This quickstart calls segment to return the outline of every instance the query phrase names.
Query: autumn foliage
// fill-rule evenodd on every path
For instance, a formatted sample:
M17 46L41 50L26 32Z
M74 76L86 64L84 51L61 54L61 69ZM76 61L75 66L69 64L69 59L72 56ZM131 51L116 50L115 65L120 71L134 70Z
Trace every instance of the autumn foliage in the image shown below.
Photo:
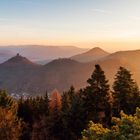
M74 86L71 86L69 90L59 94L59 91L55 90L51 93L47 93L42 96L23 98L16 100L11 97L4 91L0 90L0 140L81 140L79 139L86 140L136 140L140 139L140 94L139 89L135 81L133 80L131 72L124 68L120 67L115 77L115 80L113 84L113 88L110 88L109 82L106 77L104 72L99 65L95 65L95 68L91 76L87 81L87 86L79 90L75 90Z

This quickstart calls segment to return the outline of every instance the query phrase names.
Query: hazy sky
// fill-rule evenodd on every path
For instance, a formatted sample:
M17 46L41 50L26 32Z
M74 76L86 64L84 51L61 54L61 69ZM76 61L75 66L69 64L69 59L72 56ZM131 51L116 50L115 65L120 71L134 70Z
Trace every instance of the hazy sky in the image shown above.
M76 45L80 47L92 47L97 46L107 49L105 50L128 49L140 49L140 0L0 0L0 45L21 44L33 44L70 45Z

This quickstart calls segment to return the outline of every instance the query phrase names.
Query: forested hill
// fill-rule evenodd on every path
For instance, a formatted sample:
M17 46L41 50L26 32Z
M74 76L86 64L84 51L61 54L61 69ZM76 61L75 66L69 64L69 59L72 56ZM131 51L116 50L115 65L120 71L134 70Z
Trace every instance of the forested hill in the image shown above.
M140 69L139 65L140 59L140 50L135 50L137 51L125 51L117 52L112 54L108 54L106 57L102 57L89 62L84 63L73 60L68 58L56 59L45 65L39 65L32 62L30 60L19 54L11 58L5 62L1 64L0 65L0 88L5 89L10 93L19 93L17 94L26 93L33 95L44 94L47 89L49 92L56 88L61 91L64 91L68 89L72 85L74 85L76 89L78 89L85 86L87 78L89 77L93 70L95 64L100 64L104 70L108 79L109 79L111 84L113 80L118 68L121 66L128 68L128 70L132 71L134 75L133 76L136 81L137 81L138 85L140 85Z

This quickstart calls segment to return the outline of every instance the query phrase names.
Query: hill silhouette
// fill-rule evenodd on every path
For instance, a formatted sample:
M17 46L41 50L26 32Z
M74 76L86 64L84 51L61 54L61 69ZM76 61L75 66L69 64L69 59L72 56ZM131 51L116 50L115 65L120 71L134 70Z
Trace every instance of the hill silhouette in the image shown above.
M37 66L37 64L32 62L28 59L27 58L22 56L18 53L17 55L9 59L0 65L5 66L10 66L8 67L12 66L10 67L15 66Z
M29 59L34 62L36 62L40 64L44 64L44 62L50 62L50 60L57 59L61 57L69 57L78 53L81 53L87 50L88 49L81 48L74 46L54 46L38 45L17 45L13 46L15 45L11 46L0 46L0 63L4 62L5 61L13 56L17 54L17 52L21 54Z
M120 66L123 66L130 70L134 74L133 78L138 82L138 85L140 85L140 69L139 65L140 55L140 50L137 50L133 51L123 51L110 54L105 57L98 59L85 63L78 62L78 61L67 58L63 58L54 60L45 65L39 65L32 62L26 58L18 54L0 65L0 88L8 90L9 93L15 93L19 94L24 93L28 93L32 96L40 94L44 94L46 91L50 92L54 89L56 88L61 92L70 89L68 88L72 85L77 89L78 89L87 85L86 81L90 76L94 69L94 65L97 64L101 65L101 66L105 72L106 75L110 82L111 85L112 83L115 75L117 71Z
M100 59L109 55L109 53L98 47L94 47L96 48L93 48L88 51L84 53L79 54L71 57L71 59L81 62L90 62L91 61Z

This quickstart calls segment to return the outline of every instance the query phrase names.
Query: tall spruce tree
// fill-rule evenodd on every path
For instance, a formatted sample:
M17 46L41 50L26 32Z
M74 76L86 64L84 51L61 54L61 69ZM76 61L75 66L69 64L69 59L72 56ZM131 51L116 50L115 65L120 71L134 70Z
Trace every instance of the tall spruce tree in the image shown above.
M87 82L89 85L85 88L83 92L84 92L84 97L83 97L85 102L85 106L87 111L87 120L93 120L95 122L99 122L105 124L103 125L108 125L110 123L111 119L111 113L110 96L110 91L109 87L108 80L106 80L106 77L103 70L101 69L100 65L95 65L95 69L91 76L92 77L88 79Z
M42 123L44 122L44 118L46 119L49 115L49 100L47 92L46 92L45 96L39 96L32 98L32 97L25 99L21 98L18 102L18 117L22 119L26 124L26 125L23 130L23 134L21 138L21 140L30 140L30 135L32 136L32 140L35 136L37 140L36 134L37 135L40 137L40 134L45 134L45 132L44 132L46 128L45 128L46 126ZM41 130L37 132L36 130L40 130L39 129ZM42 138L41 136L42 140L45 140Z
M81 131L86 127L85 122L86 121L85 116L85 107L84 109L82 98L80 98L79 94L75 90L73 86L69 89L69 91L64 93L62 97L62 111L61 111L63 126L63 132L62 139L65 140L75 140L79 139L81 135Z
M113 85L113 97L114 101L113 108L114 116L119 116L121 110L125 111L124 112L124 113L129 114L134 114L137 106L138 108L140 105L140 96L138 87L136 83L132 78L132 75L126 68L120 67L116 75L114 84Z

